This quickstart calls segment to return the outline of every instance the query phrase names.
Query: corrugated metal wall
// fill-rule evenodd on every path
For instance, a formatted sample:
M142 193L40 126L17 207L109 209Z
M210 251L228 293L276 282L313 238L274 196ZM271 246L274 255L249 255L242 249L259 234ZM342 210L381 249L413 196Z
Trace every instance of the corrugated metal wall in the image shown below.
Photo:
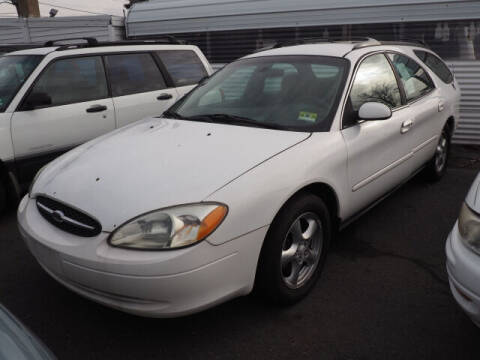
M41 43L50 40L77 37L94 37L100 40L120 40L124 38L125 34L123 18L119 17L103 16L60 17L56 18L32 18L24 19L0 18L0 43Z
M475 144L480 145L480 61L459 61L457 62L449 62L448 64L453 71L460 85L461 90L460 115L460 119L459 126L453 138L453 143L464 144Z
M128 37L148 36L161 34L176 33L208 32L230 30L246 30L250 29L317 26L378 23L477 19L480 13L480 1L463 0L305 0L151 0L133 5L129 12L126 20Z

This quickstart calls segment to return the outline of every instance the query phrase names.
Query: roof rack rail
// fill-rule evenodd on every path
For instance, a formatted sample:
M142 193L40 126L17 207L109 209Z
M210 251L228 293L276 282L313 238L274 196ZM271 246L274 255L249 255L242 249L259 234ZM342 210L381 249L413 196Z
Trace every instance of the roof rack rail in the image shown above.
M357 45L352 49L355 50L367 47L385 45L413 46L420 47L429 48L429 47L424 41L420 40L406 39L407 40L391 41L379 41L375 40L375 42L365 42L357 44Z
M44 47L49 47L53 46L57 43L61 42L70 41L75 40L73 41L84 40L89 46L93 46L98 44L98 42L96 38L88 37L82 37L78 38L68 38L62 39L52 40L45 42ZM81 45L80 44L73 44L68 44L71 45ZM58 45L66 46L66 44L60 44Z
M371 42L380 43L376 40L368 37L352 37L347 39L339 37L314 37L310 38L295 39L276 42L271 45L258 49L254 53L272 49L285 47L305 44L328 43L338 43L342 42L359 43Z
M103 46L111 46L134 45L159 44L176 44L181 45L187 43L174 37L175 36L166 35L164 36L158 37L150 39L140 40L131 40L111 41L99 42L97 39L89 37L59 39L55 40L48 41L44 43L44 47L51 47L56 45L60 46L55 51L61 51L76 48L96 47ZM77 41L73 43L65 43L66 42ZM82 40L85 42L77 42Z

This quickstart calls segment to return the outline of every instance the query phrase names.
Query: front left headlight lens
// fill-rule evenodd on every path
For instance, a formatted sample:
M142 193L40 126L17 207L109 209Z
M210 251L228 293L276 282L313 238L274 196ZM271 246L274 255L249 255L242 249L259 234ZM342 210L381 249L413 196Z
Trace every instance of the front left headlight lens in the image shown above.
M148 250L161 250L176 249L184 247L200 242L212 233L221 223L227 214L228 210L227 206L219 203L198 203L200 204L183 205L159 210L142 215L132 220L121 226L110 235L109 242L112 246L124 248Z
M458 221L458 228L462 239L465 245L475 252L480 254L480 215L471 210L466 203L463 203Z

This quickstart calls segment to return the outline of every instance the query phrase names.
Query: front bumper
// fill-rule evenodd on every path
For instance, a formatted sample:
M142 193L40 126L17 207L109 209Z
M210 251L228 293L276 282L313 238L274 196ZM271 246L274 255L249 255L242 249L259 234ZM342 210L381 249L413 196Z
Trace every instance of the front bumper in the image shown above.
M476 325L480 327L480 256L471 251L463 244L459 234L457 225L456 223L447 240L446 246L447 264L447 268L450 286L451 291L456 301L464 311L472 320Z
M175 317L197 312L234 297L248 294L253 287L257 262L267 227L262 228L219 246L215 246L206 241L185 249L166 251L140 251L115 248L107 244L108 233L102 233L92 238L79 237L65 232L45 221L36 208L35 201L25 197L19 206L18 215L19 229L29 249L43 268L55 279L71 290L94 301L119 310L138 315L152 317Z

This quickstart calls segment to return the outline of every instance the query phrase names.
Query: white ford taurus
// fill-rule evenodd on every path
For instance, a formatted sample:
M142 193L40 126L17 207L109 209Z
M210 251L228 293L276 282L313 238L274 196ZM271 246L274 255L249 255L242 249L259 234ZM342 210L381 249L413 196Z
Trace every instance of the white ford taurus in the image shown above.
M180 316L207 308L231 298L250 293L254 286L270 300L284 304L296 302L310 291L319 277L334 229L343 226L425 166L432 179L439 179L445 172L451 136L456 126L457 84L445 64L431 51L415 44L367 42L325 42L273 48L246 57L227 66L203 82L160 117L146 119L84 144L59 158L40 171L18 210L19 227L32 253L51 276L75 292L103 304L134 314L157 317Z

